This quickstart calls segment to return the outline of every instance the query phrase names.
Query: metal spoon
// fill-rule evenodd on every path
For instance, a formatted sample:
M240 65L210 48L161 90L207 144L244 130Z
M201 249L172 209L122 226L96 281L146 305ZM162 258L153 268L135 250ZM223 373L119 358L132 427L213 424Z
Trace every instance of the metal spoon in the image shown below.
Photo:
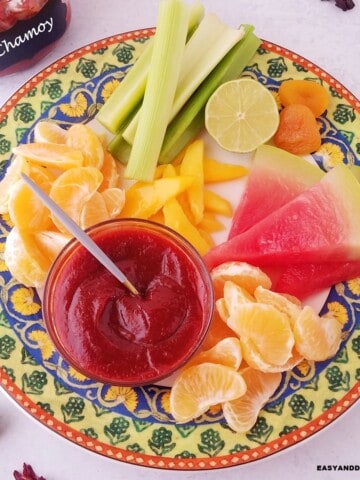
M56 217L89 252L132 293L136 295L140 295L138 291L126 277L120 269L116 265L98 246L91 238L88 234L83 231L43 190L25 174L21 172L21 176L24 181L39 198L44 204Z

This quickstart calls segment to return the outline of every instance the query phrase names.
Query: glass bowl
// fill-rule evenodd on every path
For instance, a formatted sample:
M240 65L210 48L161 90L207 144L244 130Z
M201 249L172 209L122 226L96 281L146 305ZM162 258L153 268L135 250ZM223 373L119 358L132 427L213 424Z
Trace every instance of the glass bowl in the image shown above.
M62 251L53 264L46 281L43 299L43 312L46 328L58 351L74 369L91 379L115 385L138 385L154 383L169 376L185 364L199 348L206 334L213 314L214 300L212 281L200 254L181 236L171 229L151 221L134 219L116 219L99 224L86 231L119 267L130 281L141 292L139 296L132 294L87 251L76 239L71 240Z

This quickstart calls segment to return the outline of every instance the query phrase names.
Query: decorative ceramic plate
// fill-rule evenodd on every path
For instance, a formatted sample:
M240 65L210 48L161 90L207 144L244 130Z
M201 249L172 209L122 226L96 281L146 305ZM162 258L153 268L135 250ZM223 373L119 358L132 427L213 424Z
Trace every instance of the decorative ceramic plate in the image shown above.
M35 291L20 284L12 278L0 256L1 309L0 314L0 384L21 406L44 425L77 444L108 457L139 465L173 469L207 469L244 464L273 454L295 444L321 430L356 402L360 393L360 279L333 286L322 308L322 312L331 311L344 323L343 343L337 357L323 363L303 362L284 376L280 387L262 411L254 427L246 433L238 434L229 429L219 409L215 408L195 421L182 425L175 425L169 412L169 389L165 386L154 385L136 388L115 387L91 381L70 368L53 348L42 323L41 304ZM52 119L64 126L77 122L90 121L141 52L154 29L131 32L101 40L74 52L54 63L26 83L0 110L0 179L5 174L12 148L18 143L31 140L35 124L41 119ZM320 82L329 90L331 101L326 114L320 118L323 141L321 149L312 157L326 170L338 162L357 163L356 154L360 156L360 104L346 89L322 70L303 58L265 40L244 73L257 79L276 94L280 81L291 78L305 78ZM11 228L8 217L4 215L0 220L0 252L4 251L6 238Z

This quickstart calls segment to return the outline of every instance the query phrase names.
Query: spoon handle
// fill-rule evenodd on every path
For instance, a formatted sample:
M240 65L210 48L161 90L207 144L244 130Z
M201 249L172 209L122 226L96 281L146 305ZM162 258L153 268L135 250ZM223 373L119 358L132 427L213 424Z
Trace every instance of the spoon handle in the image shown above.
M64 226L94 257L128 289L135 295L140 295L137 290L117 266L99 247L86 232L85 232L69 217L63 209L58 205L34 182L25 174L21 172L21 176L24 181L39 198L44 204Z

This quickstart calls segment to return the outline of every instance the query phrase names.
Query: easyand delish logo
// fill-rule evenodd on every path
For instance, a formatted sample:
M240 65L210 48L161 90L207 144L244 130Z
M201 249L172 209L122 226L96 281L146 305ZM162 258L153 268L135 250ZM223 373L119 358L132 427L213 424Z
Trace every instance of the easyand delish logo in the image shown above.
M317 465L316 469L319 471L360 471L360 465Z

